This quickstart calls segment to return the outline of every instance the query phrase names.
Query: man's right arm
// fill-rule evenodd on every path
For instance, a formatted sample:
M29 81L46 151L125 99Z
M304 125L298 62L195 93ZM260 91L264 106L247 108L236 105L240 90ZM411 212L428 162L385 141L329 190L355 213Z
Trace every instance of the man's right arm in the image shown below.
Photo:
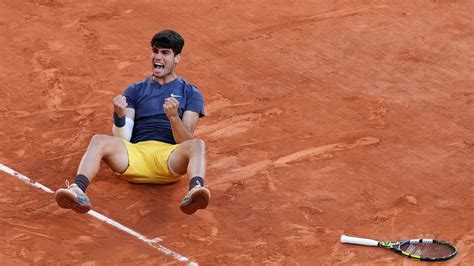
M114 136L130 141L133 131L135 113L135 109L131 108L127 108L127 102L125 96L120 95L113 98L114 112L114 124L112 130Z

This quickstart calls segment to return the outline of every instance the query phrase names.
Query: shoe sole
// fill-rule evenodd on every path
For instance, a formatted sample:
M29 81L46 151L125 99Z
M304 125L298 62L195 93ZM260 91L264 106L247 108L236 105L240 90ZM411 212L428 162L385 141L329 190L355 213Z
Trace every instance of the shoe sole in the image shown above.
M191 203L187 205L181 205L180 208L182 212L189 215L193 214L199 209L203 209L207 208L209 202L210 194L208 190L204 188L200 188L193 193L191 197Z
M89 205L81 205L76 202L76 196L72 193L65 189L59 189L55 194L55 198L58 204L61 208L67 209L71 209L76 212L82 214L86 213L90 210L91 206Z

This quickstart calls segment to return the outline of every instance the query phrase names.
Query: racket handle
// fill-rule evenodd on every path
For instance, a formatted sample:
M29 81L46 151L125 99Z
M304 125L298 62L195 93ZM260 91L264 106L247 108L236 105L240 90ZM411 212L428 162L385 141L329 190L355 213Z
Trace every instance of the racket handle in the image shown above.
M371 246L378 246L379 241L374 240L370 239L354 237L346 236L347 235L342 235L340 240L342 244L343 243L354 244L360 245Z

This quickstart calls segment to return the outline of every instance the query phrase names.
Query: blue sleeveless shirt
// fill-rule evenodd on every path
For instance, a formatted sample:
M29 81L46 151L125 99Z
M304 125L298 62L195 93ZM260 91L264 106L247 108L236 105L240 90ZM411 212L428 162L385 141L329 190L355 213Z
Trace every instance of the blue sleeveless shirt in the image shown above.
M168 83L161 85L150 76L144 80L130 85L125 91L123 95L127 98L128 107L135 109L135 114L134 127L131 139L131 143L137 143L143 141L154 140L173 144L177 144L173 136L170 123L164 111L163 106L166 98L173 97L179 102L179 117L182 118L185 111L192 111L198 113L200 118L204 116L204 104L203 97L198 88L179 77Z

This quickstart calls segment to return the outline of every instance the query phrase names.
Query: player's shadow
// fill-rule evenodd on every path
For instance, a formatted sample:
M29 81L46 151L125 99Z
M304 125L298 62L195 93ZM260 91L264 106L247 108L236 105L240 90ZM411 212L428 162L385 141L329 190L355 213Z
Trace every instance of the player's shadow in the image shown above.
M98 176L90 185L87 192L92 202L92 209L105 215L114 220L132 228L140 228L146 231L157 227L161 228L171 221L183 216L179 208L180 201L187 191L186 182L183 182L184 177L172 184L144 184L130 183L126 180L110 171L101 171Z

